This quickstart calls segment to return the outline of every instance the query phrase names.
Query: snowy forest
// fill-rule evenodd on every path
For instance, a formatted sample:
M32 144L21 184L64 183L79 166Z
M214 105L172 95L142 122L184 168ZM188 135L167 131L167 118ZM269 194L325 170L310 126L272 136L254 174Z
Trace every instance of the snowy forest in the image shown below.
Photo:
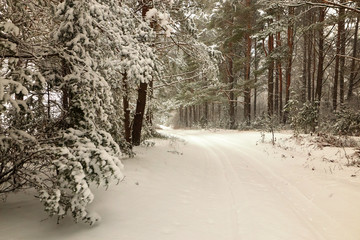
M99 220L99 216L90 212L88 207L96 197L92 186L109 187L123 182L126 177L122 158L135 158L138 146L149 145L148 139L165 137L157 131L159 125L171 126L176 129L223 129L272 132L279 130L291 130L296 134L347 136L360 136L360 35L359 30L360 2L343 0L0 0L0 198L6 202L8 197L18 192L30 190L47 214L54 217L59 224L69 215L74 221L93 224Z

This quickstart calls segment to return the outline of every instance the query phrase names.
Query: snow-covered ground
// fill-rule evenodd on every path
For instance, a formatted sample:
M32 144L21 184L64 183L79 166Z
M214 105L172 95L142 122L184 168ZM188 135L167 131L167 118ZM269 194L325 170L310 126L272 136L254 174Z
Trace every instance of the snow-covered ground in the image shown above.
M300 144L289 134L276 134L276 147L269 144L269 134L263 143L259 132L174 130L166 129L162 133L178 137L165 140L155 140L156 147L136 147L136 158L124 160L126 179L121 183L106 190L97 189L91 209L102 216L102 221L96 225L73 224L70 218L65 219L58 225L55 219L47 218L40 203L29 194L10 195L6 203L0 203L0 240L50 240L54 239L81 240L103 239L108 240L268 240L360 240L360 171L358 167L345 167L352 149L320 147L304 139Z

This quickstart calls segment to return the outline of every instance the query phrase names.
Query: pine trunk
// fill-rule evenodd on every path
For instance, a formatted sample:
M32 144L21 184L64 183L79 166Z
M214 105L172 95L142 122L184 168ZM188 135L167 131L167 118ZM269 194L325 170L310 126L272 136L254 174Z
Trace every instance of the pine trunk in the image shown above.
M257 86L256 86L258 81L257 76L258 65L257 54L257 41L255 38L254 43L254 68L255 72L254 77L254 90L253 107L253 111L254 119L256 118L257 110Z
M127 73L123 74L123 100L124 122L124 134L125 140L127 143L131 143L131 130L130 115L129 96L129 87L127 81Z
M250 125L251 117L251 95L250 80L251 62L251 58L252 42L250 34L252 27L252 18L249 16L252 14L249 14L248 19L247 27L247 31L245 35L246 45L246 54L245 73L244 80L245 78L244 99L244 117L247 125ZM251 5L251 0L246 0L246 7L250 9Z
M323 23L325 19L325 13L326 9L324 8L320 8L319 11L319 21L320 25L318 31L318 39L319 37L318 46L318 63L316 87L315 97L318 102L317 105L320 106L322 95L323 76L324 74L324 28Z
M147 94L147 90L148 84L146 83L140 83L140 85L138 91L138 96L133 124L132 133L132 142L134 146L136 146L140 145L141 139L141 133L143 125L144 114L146 103Z
M268 38L268 56L269 60L268 71L268 114L271 118L273 116L274 104L274 60L273 60L271 55L273 51L274 45L274 38L272 34L270 34Z
M279 116L279 119L282 119L283 101L282 97L283 98L282 94L283 90L282 68L282 66L281 59L277 59L276 64L276 75L277 77L276 81L277 85L275 88L277 89L276 98L276 105L277 110L276 111ZM282 33L278 32L276 34L276 48L281 48L282 44L281 39L281 34ZM279 14L277 20L280 21L280 17Z
M358 74L355 69L356 64L357 52L358 38L358 34L359 22L360 18L358 15L357 17L355 26L355 30L353 44L353 49L352 56L353 58L351 64L351 71L349 81L349 85L347 97L348 101L350 102L353 96L353 92L355 80Z
M235 129L235 96L234 92L235 84L235 80L233 72L233 66L232 43L230 43L229 46L231 50L231 53L229 57L228 58L228 70L229 92L230 90L229 95L229 128L231 129Z
M307 49L308 45L307 39L307 35L306 32L303 36L303 59L302 76L302 85L303 83L302 90L302 98L301 96L302 102L306 102L307 92L307 63L308 59L307 55L308 51Z
M344 87L345 79L345 47L346 41L345 22L345 9L340 7L339 12L339 23L338 28L339 26L340 42L340 57L339 76L339 89L340 107L343 105L344 101L344 97L345 91ZM344 3L344 0L342 0L339 2Z
M141 134L143 125L143 121L144 117L147 98L147 93L148 83L144 82L142 82L139 87L138 90L138 96L136 108L133 122L132 133L132 141L133 145L137 146L140 145L141 139ZM150 10L150 5L151 1L149 0L143 0L139 2L142 6L142 17L144 18L146 17L146 13Z
M292 19L294 15L294 7L290 6L289 9L289 16L291 19L289 20L287 34L287 39L288 51L289 51L287 60L286 69L286 74L285 72L286 78L285 98L285 105L287 105L289 101L290 97L291 74L292 68L293 58L293 54L294 34L294 28L293 19ZM288 111L284 113L283 122L286 123L287 121L288 115Z

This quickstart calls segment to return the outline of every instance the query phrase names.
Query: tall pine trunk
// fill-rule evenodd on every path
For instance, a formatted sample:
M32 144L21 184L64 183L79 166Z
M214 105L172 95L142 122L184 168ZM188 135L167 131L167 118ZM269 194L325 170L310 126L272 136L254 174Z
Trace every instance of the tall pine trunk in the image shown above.
M127 81L127 75L125 72L123 75L123 103L124 121L123 119L124 125L124 134L125 140L126 142L131 144L131 128L130 115L129 96L129 87Z
M228 73L229 91L229 127L230 129L234 129L236 128L235 121L235 106L236 108L235 101L235 95L234 91L235 85L235 79L233 71L233 55L232 50L233 52L233 46L231 42L229 45L230 51L230 55L228 58Z
M339 74L339 69L340 57L341 39L341 26L340 19L338 21L338 28L336 44L336 49L335 64L335 68L333 86L332 100L333 104L333 109L335 112L337 108L338 96L338 92ZM338 17L340 18L340 16Z
M268 69L268 111L269 118L273 116L274 108L274 61L271 54L272 54L274 46L274 37L271 33L268 38L268 56L269 60Z
M358 36L358 32L360 16L358 15L356 19L355 28L354 38L353 43L353 49L352 56L353 58L351 64L351 71L349 81L349 86L347 96L348 101L350 102L353 96L353 91L354 87L355 79L359 72L355 72L357 54Z
M146 104L147 92L148 83L140 83L140 85L138 89L138 96L133 124L132 133L132 141L133 145L137 146L140 145L141 139L141 134L143 123L145 108Z
M245 73L244 80L245 78L244 98L244 118L246 122L247 125L250 125L251 117L251 95L250 80L251 62L251 58L252 42L251 37L252 21L250 9L251 5L251 0L246 0L246 6L249 10L248 9L249 12L247 21L247 31L245 35L246 47L246 52L245 56L246 60L245 65Z
M255 39L254 42L254 68L255 72L254 77L254 90L253 107L253 111L254 119L256 118L257 110L257 84L258 80L257 73L258 67L257 50L257 39Z
M303 102L306 102L307 94L307 63L308 59L307 55L308 51L308 45L307 36L306 32L303 36L303 58L302 75L302 85L303 83L302 90L302 94L301 98Z
M132 133L132 144L136 146L140 145L141 139L141 135L143 124L144 115L146 105L147 97L147 93L148 83L144 82L143 81L140 85L138 89L138 96L137 100L135 113L133 122ZM151 0L143 0L139 2L142 6L142 17L145 18L146 14L150 9L150 6Z
M318 46L318 64L316 86L315 98L318 102L317 104L319 108L322 96L323 77L324 75L324 56L325 58L324 51L324 28L323 24L325 19L325 11L326 11L325 7L321 7L320 9L319 7L319 21L320 25L318 31L318 39L319 37Z
M275 96L276 96L275 101L276 107L276 112L279 116L279 119L282 119L283 101L283 95L282 97L283 89L283 85L282 70L282 66L281 59L277 59L276 62L276 84L277 86L275 87L276 91ZM281 34L282 33L278 32L276 34L276 48L281 48L282 44L281 39ZM277 17L277 21L280 21L280 14L278 14Z
M293 61L293 54L294 34L294 26L293 22L294 12L294 7L290 6L289 7L288 9L289 13L289 17L290 19L288 23L287 38L288 52L286 68L286 74L285 72L286 78L285 99L285 105L289 103L290 96L291 74ZM283 122L286 123L287 121L288 115L288 111L284 113Z
M340 42L340 52L341 56L340 57L339 76L339 93L340 107L343 106L344 100L345 88L344 90L345 80L345 47L346 41L345 22L345 8L340 8L339 11L339 23L338 28L339 26ZM342 0L339 2L344 3L344 0Z

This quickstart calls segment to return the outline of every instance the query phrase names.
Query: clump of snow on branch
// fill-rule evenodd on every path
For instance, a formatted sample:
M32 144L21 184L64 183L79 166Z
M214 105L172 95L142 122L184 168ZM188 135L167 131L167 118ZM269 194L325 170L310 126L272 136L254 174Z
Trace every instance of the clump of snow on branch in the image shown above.
M165 32L165 36L167 37L171 37L171 35L174 31L174 30L171 25L171 19L169 14L168 13L164 13L155 8L151 8L146 14L146 19L150 21L156 21L156 22Z

